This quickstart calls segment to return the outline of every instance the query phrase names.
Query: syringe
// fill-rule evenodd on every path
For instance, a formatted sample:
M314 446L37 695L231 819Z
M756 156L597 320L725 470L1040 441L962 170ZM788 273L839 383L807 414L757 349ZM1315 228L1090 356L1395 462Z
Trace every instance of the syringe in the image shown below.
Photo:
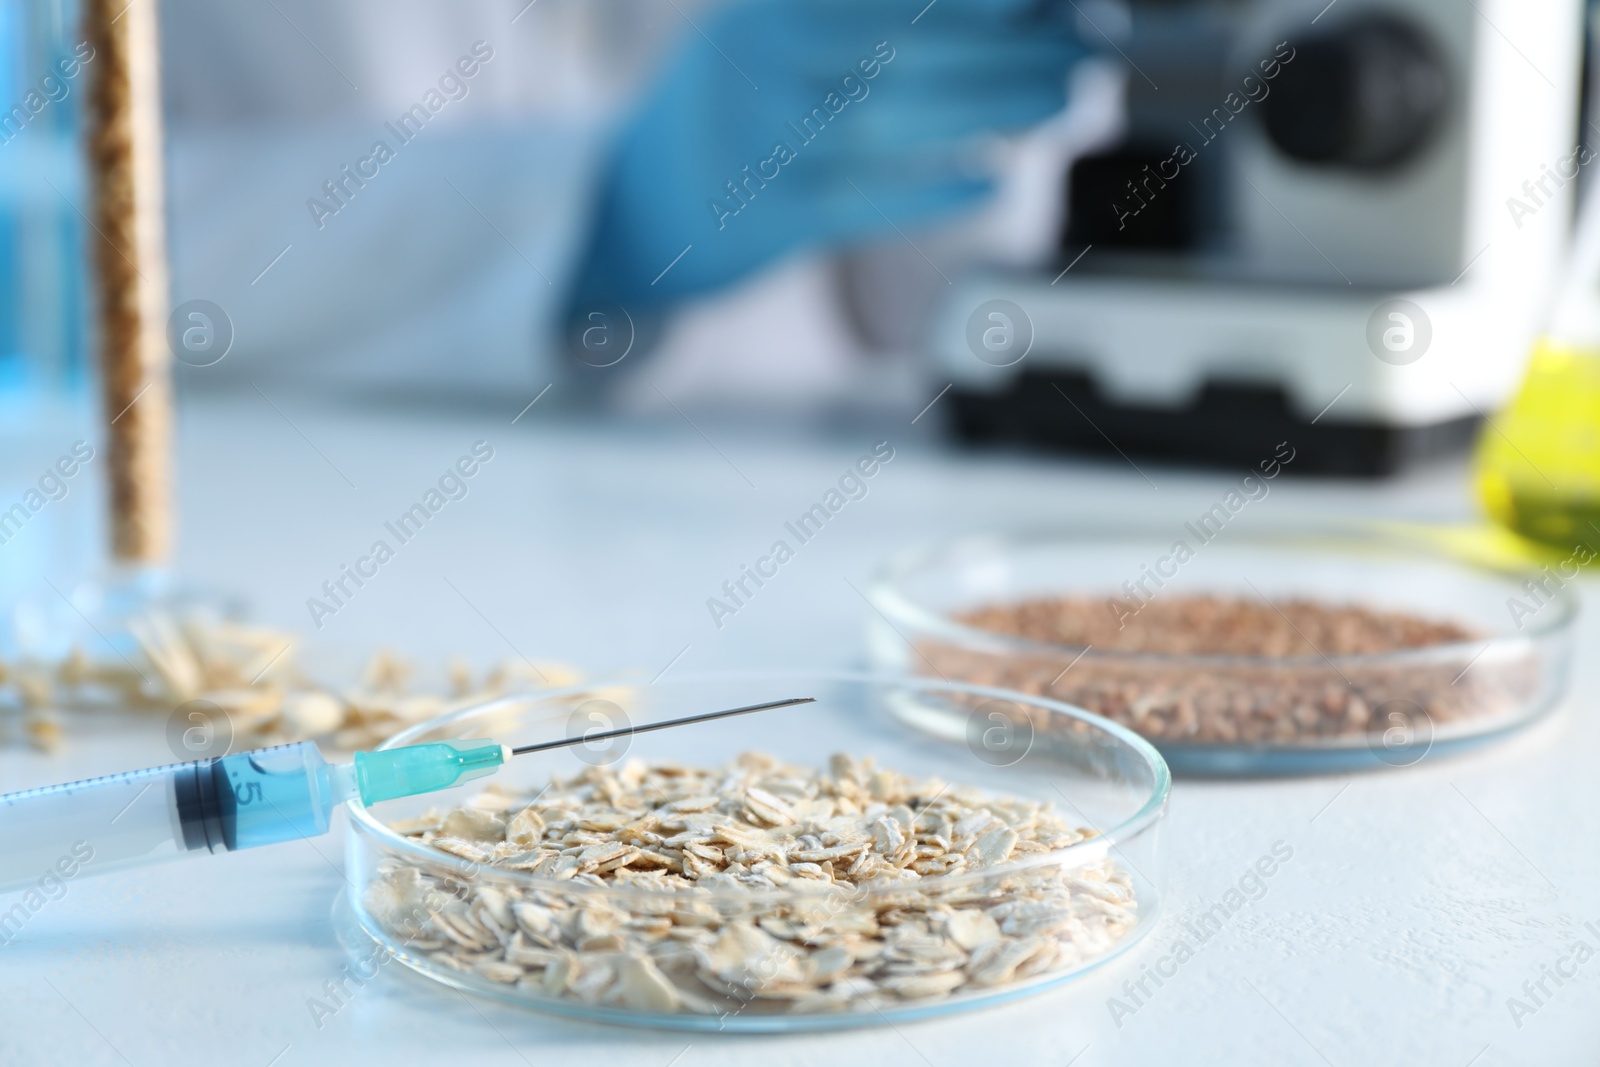
M355 754L351 764L330 764L309 741L0 795L0 893L38 886L42 879L98 874L195 855L218 853L327 834L335 805L356 799L366 807L382 801L440 790L493 773L512 756L808 702L813 698L796 698L545 742L512 749L491 740L441 741Z

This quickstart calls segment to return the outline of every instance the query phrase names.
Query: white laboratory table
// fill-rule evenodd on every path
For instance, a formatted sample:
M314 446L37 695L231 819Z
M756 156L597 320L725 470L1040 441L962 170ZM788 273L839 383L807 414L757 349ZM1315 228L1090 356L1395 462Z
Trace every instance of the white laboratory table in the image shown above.
M1600 788L1594 619L1583 622L1573 694L1554 718L1499 748L1379 774L1258 781L1178 781L1164 833L1170 872L1166 914L1148 940L1120 961L1058 990L974 1015L813 1036L689 1035L579 1023L465 998L388 967L321 1025L308 1004L345 965L329 916L341 886L342 836L74 882L0 951L0 1064L285 1067L302 1064L677 1065L868 1063L953 1067L992 1062L1089 1067L1117 1064L1441 1065L1592 1064L1600 1054L1600 956L1575 963L1576 942L1600 954ZM491 442L495 458L356 598L309 637L311 651L391 645L432 663L465 651L481 662L514 654L571 663L591 678L626 669L689 671L755 664L860 665L865 606L856 591L888 553L913 540L1111 512L1190 517L1237 477L1110 461L1046 460L956 452L904 416L869 416L824 427L677 417L591 424L536 406L511 424L526 398L508 396L500 409L434 414L322 407L307 397L245 397L187 402L181 424L182 570L193 582L243 593L256 619L310 630L305 602L477 440ZM1462 468L1445 465L1379 485L1279 478L1260 516L1341 513L1458 521L1473 512ZM718 630L704 604L876 440L891 440L896 458L760 595ZM0 750L0 783L10 790L169 760L160 721L140 719L93 737L75 733L58 755ZM1112 998L1276 844L1293 854L1254 899L1130 1014L1113 1012ZM43 469L72 439L47 426L4 460L8 472ZM1530 1013L1513 1013L1507 1001L1557 966L1570 974ZM49 552L20 550L0 567L58 566Z

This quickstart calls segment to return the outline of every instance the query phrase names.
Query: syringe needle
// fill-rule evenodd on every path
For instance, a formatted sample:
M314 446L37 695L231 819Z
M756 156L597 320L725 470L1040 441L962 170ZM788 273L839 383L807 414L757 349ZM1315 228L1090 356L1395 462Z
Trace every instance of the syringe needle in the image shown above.
M788 699L690 716L641 726L631 726L603 732L593 733L515 748L511 750L513 756L582 744L733 716L806 703L815 702L814 697Z

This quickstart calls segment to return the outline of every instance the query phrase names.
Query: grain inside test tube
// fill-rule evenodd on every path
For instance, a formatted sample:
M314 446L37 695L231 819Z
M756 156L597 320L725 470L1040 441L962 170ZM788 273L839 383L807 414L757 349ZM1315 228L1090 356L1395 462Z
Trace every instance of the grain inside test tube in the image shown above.
M102 385L109 472L113 558L120 563L154 564L163 562L171 552L171 392L169 355L165 335L169 299L165 233L157 4L114 0L86 0L85 33L94 51L88 112L87 148L96 235L92 237L98 294Z

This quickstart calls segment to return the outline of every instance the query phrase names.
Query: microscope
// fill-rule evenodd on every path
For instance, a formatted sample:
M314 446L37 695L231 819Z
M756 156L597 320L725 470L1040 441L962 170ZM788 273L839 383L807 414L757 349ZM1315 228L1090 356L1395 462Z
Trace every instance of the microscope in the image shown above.
M1066 221L1058 262L1047 273L992 269L959 281L938 314L933 342L959 436L974 442L1011 442L1254 467L1288 441L1300 471L1377 476L1462 447L1513 393L1552 295L1570 230L1572 196L1594 151L1579 119L1585 17L1581 0L1247 0L1079 0L1073 5L1085 35L1126 68L1125 121L1119 142L1075 161L1065 179Z

